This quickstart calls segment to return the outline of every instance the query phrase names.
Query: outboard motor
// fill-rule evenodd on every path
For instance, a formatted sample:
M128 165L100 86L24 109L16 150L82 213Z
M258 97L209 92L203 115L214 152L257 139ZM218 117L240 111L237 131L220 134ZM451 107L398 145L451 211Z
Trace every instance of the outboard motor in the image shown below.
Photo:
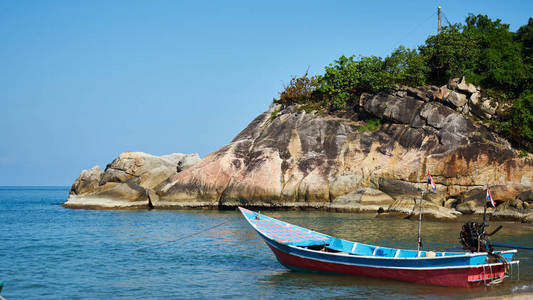
M495 279L491 279L489 283L484 282L488 286L498 284L503 282L504 278L510 274L510 264L505 258L498 253L494 253L492 246L488 237L493 235L503 227L501 225L488 235L485 231L485 227L489 225L485 222L481 223L473 222L466 222L463 226L459 236L459 240L465 250L469 250L471 252L487 252L488 263L496 263L501 262L504 266L505 274L506 275Z
M471 252L487 252L492 255L493 249L488 237L491 236L501 229L502 227L501 225L492 232L493 233L487 234L485 231L485 227L489 225L485 222L481 223L473 222L466 222L463 226L459 236L459 241L462 246L463 244L463 249L468 250Z

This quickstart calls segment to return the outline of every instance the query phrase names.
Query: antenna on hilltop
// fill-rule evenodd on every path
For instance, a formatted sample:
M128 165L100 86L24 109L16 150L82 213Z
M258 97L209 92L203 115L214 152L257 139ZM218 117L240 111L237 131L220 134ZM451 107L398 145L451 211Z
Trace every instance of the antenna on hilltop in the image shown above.
M453 29L453 26L448 19L444 13L442 13L441 7L440 5L437 7L438 9L437 13L438 17L437 32L438 34L441 33L442 29L442 18L443 16L445 20L450 28L451 29Z
M441 16L441 7L439 4L438 9L438 13L437 11L438 16L438 20L437 33L439 34L441 31L442 22L440 21L442 21Z

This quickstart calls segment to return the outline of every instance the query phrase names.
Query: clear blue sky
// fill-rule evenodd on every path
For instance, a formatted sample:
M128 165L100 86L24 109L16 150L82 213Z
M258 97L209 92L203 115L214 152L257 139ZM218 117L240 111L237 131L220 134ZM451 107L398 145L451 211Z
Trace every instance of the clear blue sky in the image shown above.
M533 1L229 1L14 1L0 0L0 185L70 185L82 170L97 165L103 167L123 151L140 151L160 155L176 152L206 154L226 144L255 117L266 109L292 75L302 75L307 68L314 74L323 72L323 68L341 55L355 54L385 56L401 44L412 47L422 44L428 35L436 32L436 8L439 3L450 22L461 22L470 13L480 13L501 19L515 30L526 23L533 11Z

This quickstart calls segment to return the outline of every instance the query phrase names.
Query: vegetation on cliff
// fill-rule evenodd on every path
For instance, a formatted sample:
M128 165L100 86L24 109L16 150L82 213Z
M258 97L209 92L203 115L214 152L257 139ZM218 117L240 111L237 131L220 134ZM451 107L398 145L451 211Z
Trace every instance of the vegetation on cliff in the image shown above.
M500 109L496 117L490 121L499 132L514 142L533 152L533 18L525 25L515 32L509 31L509 24L502 24L500 19L494 20L485 15L471 15L466 18L465 23L443 27L439 34L431 36L417 49L409 49L401 46L385 58L373 56L342 56L326 67L324 75L293 77L275 102L286 105L300 103L305 110L327 110L331 112L353 106L358 103L360 95L365 92L374 93L386 90L397 84L412 86L434 85L441 86L453 78L464 76L467 81L483 87L482 93L485 98L497 103Z

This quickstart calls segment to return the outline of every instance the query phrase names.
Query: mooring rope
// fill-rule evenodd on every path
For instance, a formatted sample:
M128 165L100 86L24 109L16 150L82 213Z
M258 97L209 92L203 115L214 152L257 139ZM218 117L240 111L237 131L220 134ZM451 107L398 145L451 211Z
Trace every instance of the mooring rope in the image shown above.
M501 255L500 254L492 253L493 254L488 254L493 256L499 261L501 261L504 266L504 275L495 279L491 280L486 286L490 286L502 283L507 276L509 275L509 271L510 265L508 261Z
M231 220L226 220L226 221L210 227L209 228L196 231L190 234L183 235L176 239L167 241L154 245L143 247L136 249L136 251L141 251L147 249L157 248L167 244L173 243L190 237L196 235L207 232L211 230L221 226L229 222Z

